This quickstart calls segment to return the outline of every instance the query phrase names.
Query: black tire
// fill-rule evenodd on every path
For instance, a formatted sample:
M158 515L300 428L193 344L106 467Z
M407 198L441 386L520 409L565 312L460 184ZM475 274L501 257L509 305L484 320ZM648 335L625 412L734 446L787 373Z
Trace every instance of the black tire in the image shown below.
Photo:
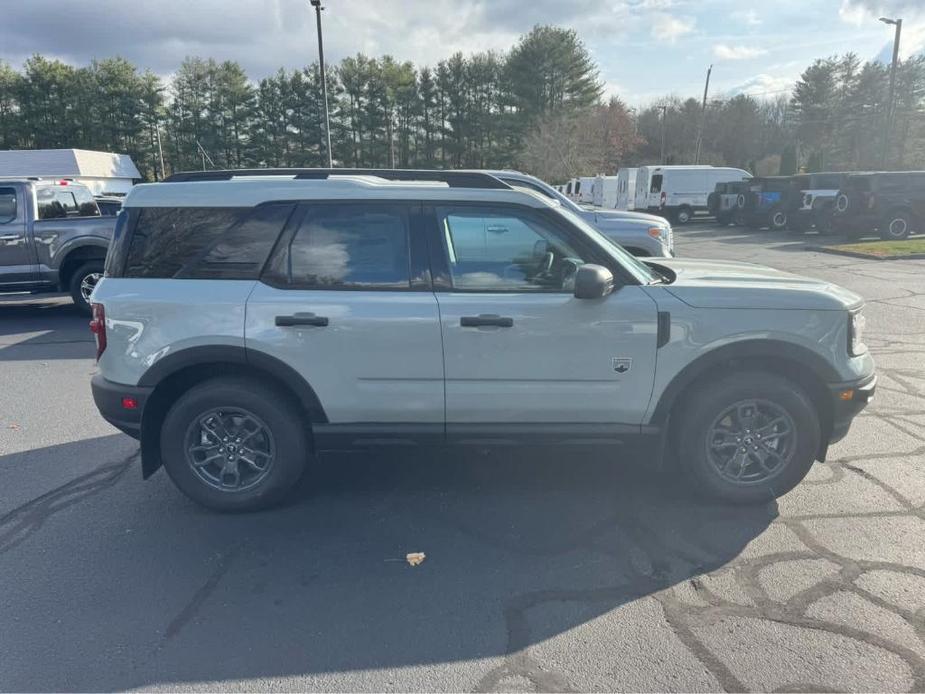
M716 220L718 225L723 226L727 226L731 223L732 219L731 215L727 212L721 212L716 215Z
M885 217L880 228L880 235L883 240L902 240L907 238L914 232L912 215L907 210L896 210Z
M834 230L833 218L831 208L827 209L817 210L815 214L815 226L819 235L831 235Z
M771 210L770 214L768 216L768 226L771 231L780 231L786 229L788 224L788 213L782 208L776 208Z
M104 263L101 259L97 261L90 261L78 267L71 277L68 289L75 306L80 313L87 316L91 315L91 308L84 289L90 288L91 290L103 275Z
M787 493L805 477L817 456L820 447L821 429L817 412L811 399L799 385L785 378L761 371L741 371L728 374L712 382L700 383L681 406L677 440L680 467L699 492L712 498L738 504L761 503ZM786 413L793 432L792 439L777 438L774 444L787 452L786 461L781 459L767 478L736 482L724 477L720 470L711 447L714 426L723 413L743 402L754 401L761 407ZM760 464L752 457L767 450L755 448L756 452L747 449L743 454L751 461L745 471L760 470ZM723 443L721 453L729 455L727 446L733 445L732 455L737 455L739 443ZM755 446L763 443L753 438L759 426L746 435ZM764 443L771 439L766 433ZM755 418L759 424L766 420ZM730 472L737 471L734 464Z
M284 393L252 379L236 377L221 377L196 385L179 397L167 413L160 434L162 460L169 476L181 491L199 504L220 512L248 512L267 508L279 503L305 472L310 456L307 425L299 414L299 405ZM193 442L204 436L206 416L217 411L232 424L236 413L246 413L270 433L266 436L261 433L257 443L249 444L272 452L272 457L263 454L267 459L260 473L250 466L236 461L241 488L219 488L214 481L206 481L218 465L193 464L187 450ZM231 442L236 440L230 428L220 421L221 426L213 425L212 429L232 434ZM205 444L215 453L215 445L222 446L219 438ZM255 477L252 486L244 486L247 474ZM224 450L216 456L224 463ZM220 473L220 485L225 481L225 475ZM251 437L245 434L244 440L250 443ZM270 445L260 446L261 441Z
M674 219L677 224L682 225L688 224L693 218L694 214L692 208L686 205L682 205L674 212Z
M791 214L787 221L787 228L789 232L796 234L803 234L810 229L811 225L803 216Z

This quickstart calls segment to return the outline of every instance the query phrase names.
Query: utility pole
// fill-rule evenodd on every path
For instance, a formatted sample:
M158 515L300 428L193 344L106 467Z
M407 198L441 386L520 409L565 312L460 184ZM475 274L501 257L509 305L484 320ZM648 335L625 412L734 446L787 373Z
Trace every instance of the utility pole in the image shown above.
M665 157L666 120L668 107L667 105L662 105L661 132L661 139L660 162L663 166L666 162Z
M156 140L158 149L160 168L160 179L166 178L166 174L164 160L162 145L160 132L159 123L156 119L155 122L155 126Z
M333 162L331 140L329 112L325 67L323 51L321 12L324 9L321 4L321 0L310 0L310 4L315 8L317 29L319 60L324 108L324 117L328 164L328 168L333 168Z
M895 30L892 61L890 70L889 93L886 117L886 122L884 130L883 159L884 166L888 165L889 159L890 141L892 132L895 108L894 98L895 92L895 80L897 67L899 59L899 50L902 24L903 20L882 17L878 20L886 24L895 26Z
M694 164L699 164L701 155L704 134L707 104L708 92L712 68L712 64L708 67L703 95L702 106L702 110L696 147L696 152Z

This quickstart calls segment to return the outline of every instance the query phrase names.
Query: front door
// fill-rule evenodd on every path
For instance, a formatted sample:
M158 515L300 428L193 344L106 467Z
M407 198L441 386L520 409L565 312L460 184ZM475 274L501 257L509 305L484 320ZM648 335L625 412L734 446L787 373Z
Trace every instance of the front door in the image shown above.
M0 186L0 285L26 284L36 280L36 271L31 244L27 234L27 217L22 194L15 186Z
M610 296L592 301L573 297L574 274L581 264L595 260L585 241L548 215L520 206L447 206L434 209L432 244L439 248L433 264L440 266L438 293L445 354L447 434L480 438L537 433L564 439L638 430L650 399L654 375L657 332L657 307L639 285L618 286Z
M443 359L438 309L427 271L426 243L419 217L419 203L342 202L307 203L300 208L279 242L262 280L248 299L245 336L247 349L261 351L293 367L313 387L329 422L313 423L317 443L350 444L378 438L418 439L429 434L438 440L443 438L444 412Z

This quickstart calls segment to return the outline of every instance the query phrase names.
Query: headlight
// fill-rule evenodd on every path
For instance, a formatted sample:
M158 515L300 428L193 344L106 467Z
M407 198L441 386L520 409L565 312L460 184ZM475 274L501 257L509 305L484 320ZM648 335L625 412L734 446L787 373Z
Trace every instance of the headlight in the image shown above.
M852 356L859 356L867 352L867 347L863 341L864 332L866 325L866 319L860 310L849 312L849 323L848 327L849 331L849 354Z

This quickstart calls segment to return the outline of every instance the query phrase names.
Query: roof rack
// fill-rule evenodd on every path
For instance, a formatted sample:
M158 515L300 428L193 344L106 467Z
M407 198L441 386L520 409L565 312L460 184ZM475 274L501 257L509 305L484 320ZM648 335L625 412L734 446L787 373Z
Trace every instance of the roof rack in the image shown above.
M488 173L466 171L394 169L336 168L330 169L320 168L258 168L252 169L197 171L175 173L162 180L168 182L222 181L238 177L267 176L291 176L295 179L308 180L323 180L333 176L373 176L394 181L430 181L443 182L454 188L509 189L511 187Z

